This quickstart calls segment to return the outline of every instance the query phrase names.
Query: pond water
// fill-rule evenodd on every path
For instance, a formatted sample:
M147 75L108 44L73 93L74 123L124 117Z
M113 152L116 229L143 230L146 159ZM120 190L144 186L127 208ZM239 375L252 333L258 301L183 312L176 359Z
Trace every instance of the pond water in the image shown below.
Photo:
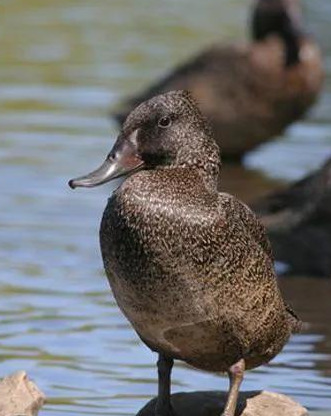
M244 37L248 3L244 0L139 0L29 0L3 0L0 18L0 155L1 169L0 192L0 377L24 368L49 397L41 415L45 416L85 414L132 415L156 393L155 356L141 343L116 306L103 273L98 243L98 225L110 187L72 192L67 186L67 180L98 166L110 148L117 128L108 117L109 111L126 95L140 89L173 65L209 43L222 39L229 41ZM331 280L280 279L286 296L309 325L304 333L294 337L281 354L271 363L247 374L243 389L269 389L289 394L312 410L331 411ZM285 181L296 179L320 165L331 153L331 47L330 43L331 3L323 0L305 1L305 13L311 30L320 41L325 55L327 72L325 91L308 118L289 129L285 135L253 152L245 158L246 169L226 166L224 187L248 200ZM226 378L193 370L177 362L173 374L173 391L186 391L227 388Z

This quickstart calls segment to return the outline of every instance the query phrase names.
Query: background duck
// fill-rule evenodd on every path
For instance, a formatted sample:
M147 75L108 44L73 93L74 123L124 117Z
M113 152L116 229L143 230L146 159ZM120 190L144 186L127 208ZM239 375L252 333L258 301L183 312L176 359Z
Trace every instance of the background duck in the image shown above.
M302 25L300 0L257 0L254 5L251 21L252 40L249 44L228 45L215 45L183 64L146 90L124 102L122 108L113 115L121 125L126 118L129 112L141 102L157 94L176 89L188 89L196 99L203 114L211 121L216 139L222 150L222 157L237 158L247 151L281 133L291 123L300 118L315 101L322 85L323 73L320 50L312 38L303 31Z
M102 184L119 176L131 174L110 198L104 213L100 230L101 249L106 272L117 303L140 337L152 350L158 352L159 389L156 411L157 416L173 416L170 401L170 374L174 359L180 359L197 368L209 371L227 371L230 379L230 391L223 415L234 416L239 389L245 369L253 368L269 361L280 351L292 332L298 329L300 324L293 312L284 302L277 284L269 242L263 227L249 208L231 195L217 192L220 155L211 130L187 91L174 91L154 98L142 104L129 115L112 150L101 167L90 174L70 181L70 187L90 187Z
M260 216L261 220L266 226L276 260L288 265L288 273L300 275L307 275L325 277L331 277L331 157L321 168L285 189L274 193L256 202L253 206L254 211Z

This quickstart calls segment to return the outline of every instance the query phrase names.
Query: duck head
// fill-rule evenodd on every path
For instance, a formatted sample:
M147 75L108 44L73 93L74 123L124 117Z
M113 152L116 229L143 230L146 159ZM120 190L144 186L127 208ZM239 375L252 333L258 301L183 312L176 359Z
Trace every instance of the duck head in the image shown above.
M284 41L286 48L286 55L285 66L290 66L299 62L300 40L304 34L302 27L302 8L299 0L256 0L252 16L252 31L253 39L257 41L262 41L272 34L277 35Z
M101 166L94 171L86 175L69 181L69 186L73 188L80 187L94 187L105 183L113 179L130 174L143 169L155 169L167 166L174 166L193 167L201 170L207 175L217 179L220 160L219 151L210 128L191 96L189 92L180 90L166 93L155 97L141 104L129 114L117 139L111 151Z

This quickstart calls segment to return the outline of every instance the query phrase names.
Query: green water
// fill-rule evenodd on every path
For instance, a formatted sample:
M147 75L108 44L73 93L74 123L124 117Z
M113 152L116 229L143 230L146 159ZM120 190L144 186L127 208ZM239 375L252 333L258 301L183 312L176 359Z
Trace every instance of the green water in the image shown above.
M156 393L155 356L144 347L116 307L103 274L98 244L98 225L110 187L72 193L67 186L67 180L98 166L110 148L117 129L108 117L109 111L124 96L140 89L173 65L208 44L223 39L230 41L244 37L248 0L139 0L3 0L0 5L0 245L0 377L24 368L50 398L41 414L45 416L64 415L132 415ZM289 394L311 409L331 411L331 305L330 298L331 282L307 279L281 280L285 293L309 326L306 332L293 338L280 355L269 365L248 373L243 389L269 389ZM248 199L274 186L275 179L292 180L319 166L331 153L331 48L330 43L331 3L321 0L306 1L305 13L311 30L319 40L324 50L328 75L324 94L308 119L293 126L284 136L246 156L246 170L234 167L226 168L225 179L227 188ZM227 389L227 380L219 376L195 371L178 362L173 375L173 391Z

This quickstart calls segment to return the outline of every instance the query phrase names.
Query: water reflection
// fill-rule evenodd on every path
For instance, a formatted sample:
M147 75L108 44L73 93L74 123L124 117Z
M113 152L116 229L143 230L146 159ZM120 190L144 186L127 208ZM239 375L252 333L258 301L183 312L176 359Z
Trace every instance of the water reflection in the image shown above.
M176 62L190 55L200 47L222 37L229 39L243 36L247 2L243 0L174 1L130 0L108 0L97 2L63 0L33 1L13 0L4 4L7 11L0 16L1 77L0 82L0 158L1 164L0 197L0 358L0 376L23 368L34 378L50 399L43 412L45 416L80 414L132 415L156 393L155 357L139 341L115 305L102 272L98 243L98 223L110 189L106 187L72 194L66 183L68 179L98 165L110 148L116 131L107 117L109 110L121 97L139 89ZM310 325L304 334L296 336L274 362L248 374L243 389L248 390L264 388L289 393L311 408L331 409L330 380L329 282L304 280L283 280L282 284L293 305ZM263 168L262 173L232 166L225 167L223 186L248 200L280 184L274 177L288 180L317 166L331 153L329 110L331 84L328 76L325 94L309 119L289 130L285 137L249 156L249 166ZM173 391L191 391L205 389L227 389L227 378L195 371L178 362L174 370ZM331 5L322 0L307 3L307 12L312 28L324 46L329 74L331 75L329 33Z

